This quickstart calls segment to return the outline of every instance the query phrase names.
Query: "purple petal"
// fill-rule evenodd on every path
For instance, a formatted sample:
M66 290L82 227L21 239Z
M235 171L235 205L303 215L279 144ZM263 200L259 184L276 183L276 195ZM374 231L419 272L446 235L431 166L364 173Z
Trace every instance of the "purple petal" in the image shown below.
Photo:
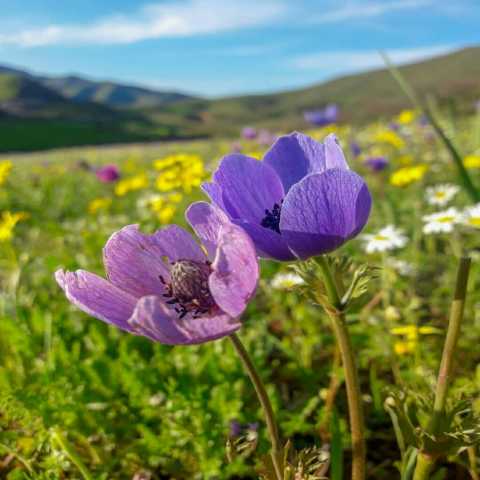
M134 313L129 322L136 333L143 335L157 342L172 345L198 344L224 337L232 333L240 328L240 322L223 313L209 317L194 318L189 314L180 320L175 311L167 307L158 296L147 296L139 300Z
M325 168L330 169L337 168L335 169L349 170L349 167L346 161L343 151L335 134L329 134L325 139L323 144L325 152Z
M182 228L175 225L171 225L157 231L150 237L152 241L172 263L181 260L193 260L203 262L207 259L199 244L194 239L191 234Z
M263 258L269 258L281 261L286 261L296 259L295 255L291 252L285 240L281 235L274 231L252 223L238 221L240 222L235 222L246 231L255 245L258 255Z
M100 277L84 270L78 270L75 272L65 272L62 270L57 270L55 274L56 281L65 292L67 299L87 314L127 331L133 331L127 321L134 311L136 303L136 298Z
M285 192L307 175L317 172L322 172L329 168L348 168L342 151L334 135L327 136L323 144L318 142L306 135L296 132L289 135L279 137L265 155L264 162L272 166L280 177L282 181Z
M216 207L206 202L197 202L190 205L185 214L188 221L207 250L210 261L214 259L219 239L220 230L222 226L231 224L231 222L223 211Z
M166 282L169 278L169 272L163 260L166 255L165 250L158 245L151 236L146 235L139 231L137 225L128 225L112 235L105 245L103 252L104 263L108 278L113 284L137 297L155 294L161 295L164 291L164 286L159 277L163 277Z
M220 186L214 183L204 182L201 186L202 190L207 194L213 203L225 211L225 207L222 196L222 190Z
M287 195L284 202L280 222L280 228L282 236L294 252L302 259L332 251L359 233L368 220L371 206L371 198L367 186L361 177L352 171L337 169L331 169L319 174L312 174L293 187Z
M219 234L219 242L216 256L212 266L213 271L209 278L209 285L210 291L217 305L232 317L238 317L245 309L256 289L259 273L259 268L254 245L243 229L234 225L227 225L221 227Z
M281 182L274 170L269 166L252 158L239 154L232 154L224 157L214 176L215 183L221 188L225 211L233 219L241 219L260 224L265 215L265 210L272 208L275 203L280 203L284 195Z

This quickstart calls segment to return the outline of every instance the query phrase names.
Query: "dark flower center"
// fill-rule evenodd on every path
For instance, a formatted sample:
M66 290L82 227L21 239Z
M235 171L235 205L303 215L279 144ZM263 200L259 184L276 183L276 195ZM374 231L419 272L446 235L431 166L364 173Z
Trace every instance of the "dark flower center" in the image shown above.
M275 203L271 211L267 209L265 211L265 217L262 219L261 224L262 227L270 229L280 234L280 230L279 225L280 223L281 211L283 200L279 203L281 204Z
M215 306L215 302L210 292L208 284L208 279L211 272L210 262L198 262L190 260L180 260L172 264L170 271L170 284L167 284L161 277L161 281L166 285L167 292L163 295L169 299L166 304L175 305L175 309L181 319L188 313L193 313L193 318L197 318L203 314L207 313Z

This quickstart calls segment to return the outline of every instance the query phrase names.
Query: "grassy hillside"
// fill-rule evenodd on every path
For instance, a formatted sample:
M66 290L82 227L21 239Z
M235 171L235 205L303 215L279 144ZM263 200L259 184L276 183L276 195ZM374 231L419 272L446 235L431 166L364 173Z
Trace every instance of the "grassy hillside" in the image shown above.
M410 105L386 69L342 77L307 88L274 94L233 97L214 100L183 98L181 94L154 91L111 83L94 82L77 77L46 78L33 76L17 70L0 67L0 150L23 150L92 143L140 141L222 135L237 135L240 128L248 123L281 131L304 128L303 112L332 102L340 105L343 121L360 123L388 117ZM421 95L429 95L461 113L471 110L473 101L480 98L480 47L472 47L446 55L400 68Z
M359 123L373 118L392 115L409 104L387 70L383 69L375 71L341 77L322 84L303 89L268 95L257 95L227 98L213 101L198 101L185 102L170 106L168 110L190 118L192 123L196 117L210 131L225 133L232 133L238 130L239 125L253 122L257 124L273 128L288 129L303 125L303 111L333 102L340 105L342 113L342 120ZM422 62L401 67L401 71L421 95L432 95L441 102L453 100L458 109L471 109L472 102L480 97L480 47L472 47L450 54Z

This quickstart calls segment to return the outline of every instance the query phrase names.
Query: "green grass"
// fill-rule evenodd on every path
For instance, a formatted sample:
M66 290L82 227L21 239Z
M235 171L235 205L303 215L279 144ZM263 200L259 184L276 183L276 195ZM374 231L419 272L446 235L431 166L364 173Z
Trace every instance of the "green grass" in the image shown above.
M155 191L153 160L170 153L187 152L201 155L209 173L230 146L221 140L162 144L101 148L90 147L8 156L14 165L10 177L0 189L0 211L26 211L30 216L18 224L12 241L0 243L0 477L10 480L78 479L86 469L94 479L132 479L135 474L149 472L153 479L253 479L261 457L269 450L266 434L254 393L229 343L222 340L195 347L168 347L126 334L86 315L70 305L52 277L57 268L86 269L103 275L101 249L112 232L127 224L140 223L143 231L151 232L163 225L141 200ZM368 431L369 479L397 478L399 454L390 420L382 406L390 388L408 385L420 396L428 396L436 375L453 288L457 261L454 254L460 247L472 251L474 262L452 395L478 399L480 384L476 371L478 363L480 285L477 231L459 228L455 235L426 236L422 232L422 216L435 210L424 201L425 186L456 181L455 170L440 145L415 124L404 129L406 144L400 151L375 141L375 125L338 132L346 148L350 137L359 141L365 152L377 148L392 160L390 169L378 175L365 170L361 159L349 159L351 167L365 177L373 193L373 212L366 231L373 232L391 222L403 230L410 240L405 247L385 254L366 255L360 238L351 241L336 253L349 256L357 265L366 262L386 268L368 287L368 295L349 314L355 351L358 356ZM258 291L244 316L244 325L239 333L251 353L272 397L284 438L291 438L295 449L332 444L334 478L349 471L350 448L345 393L339 368L335 364L335 349L329 323L323 311L306 301L299 291L275 291L270 281L276 272L289 272L287 265L264 261ZM124 177L144 172L151 182L147 188L117 198L112 186L99 183L94 174L77 166L80 159L95 165L117 163ZM244 423L259 422L259 442L255 455L227 464L225 453L230 421L235 418ZM405 188L392 187L387 180L405 153L431 166L424 179ZM479 119L457 118L447 130L467 154L479 150ZM421 335L412 352L402 355L392 354L391 345L403 339L392 334L391 328L408 325L437 327L438 334ZM42 145L42 137L53 132L35 123L23 131L24 139ZM197 190L184 195L173 221L185 226L183 211L189 203L205 197ZM94 198L112 198L110 210L90 215L87 207ZM465 475L466 453L450 457L447 471ZM339 382L332 416L326 405L326 392L335 377ZM392 259L406 261L414 268L410 275L401 275L391 264ZM452 203L459 208L471 204L465 192L460 192ZM98 132L86 123L83 134L95 139ZM63 125L57 125L61 135L77 135ZM245 152L260 148L255 144L246 143ZM471 172L478 186L480 169ZM22 138L21 130L17 130L16 142Z

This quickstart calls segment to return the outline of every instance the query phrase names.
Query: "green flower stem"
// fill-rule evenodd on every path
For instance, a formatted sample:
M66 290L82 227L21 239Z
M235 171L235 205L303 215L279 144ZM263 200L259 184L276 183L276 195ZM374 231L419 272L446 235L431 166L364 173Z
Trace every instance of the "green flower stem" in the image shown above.
M417 460L414 473L413 480L423 480L428 479L433 468L436 460L432 457L423 453L419 452L417 458Z
M432 111L425 103L421 102L416 93L411 86L405 79L396 66L391 62L389 58L384 52L380 52L386 65L394 79L396 80L400 87L410 100L414 107L423 112L448 151L457 169L459 177L471 199L475 202L480 201L480 192L476 187L463 163L463 159L458 150L453 143L444 132Z
M333 330L341 353L346 385L352 441L352 480L361 480L365 479L366 473L366 452L365 433L362 403L357 369L350 338L345 320L345 314L340 309L340 296L335 282L326 259L323 255L317 258L317 263L321 268L326 289L329 300L333 308L326 310L331 320Z
M233 332L229 337L255 389L259 401L264 412L266 422L271 444L271 455L272 461L278 480L283 480L282 455L282 450L276 421L272 406L264 385L248 353L243 344L237 335Z
M432 434L437 434L440 421L445 409L449 383L452 372L453 362L456 348L461 328L461 324L463 319L469 273L471 263L471 259L467 257L462 257L458 268L455 292L451 308L449 323L436 387L433 415L430 430Z
M459 265L457 275L454 297L451 308L449 322L436 387L434 405L431 419L428 428L428 432L433 435L438 435L440 433L441 422L445 412L445 408L450 380L452 373L454 357L463 319L471 259L467 257L461 257ZM437 459L423 452L419 452L415 471L414 480L424 480L429 478L429 475Z

